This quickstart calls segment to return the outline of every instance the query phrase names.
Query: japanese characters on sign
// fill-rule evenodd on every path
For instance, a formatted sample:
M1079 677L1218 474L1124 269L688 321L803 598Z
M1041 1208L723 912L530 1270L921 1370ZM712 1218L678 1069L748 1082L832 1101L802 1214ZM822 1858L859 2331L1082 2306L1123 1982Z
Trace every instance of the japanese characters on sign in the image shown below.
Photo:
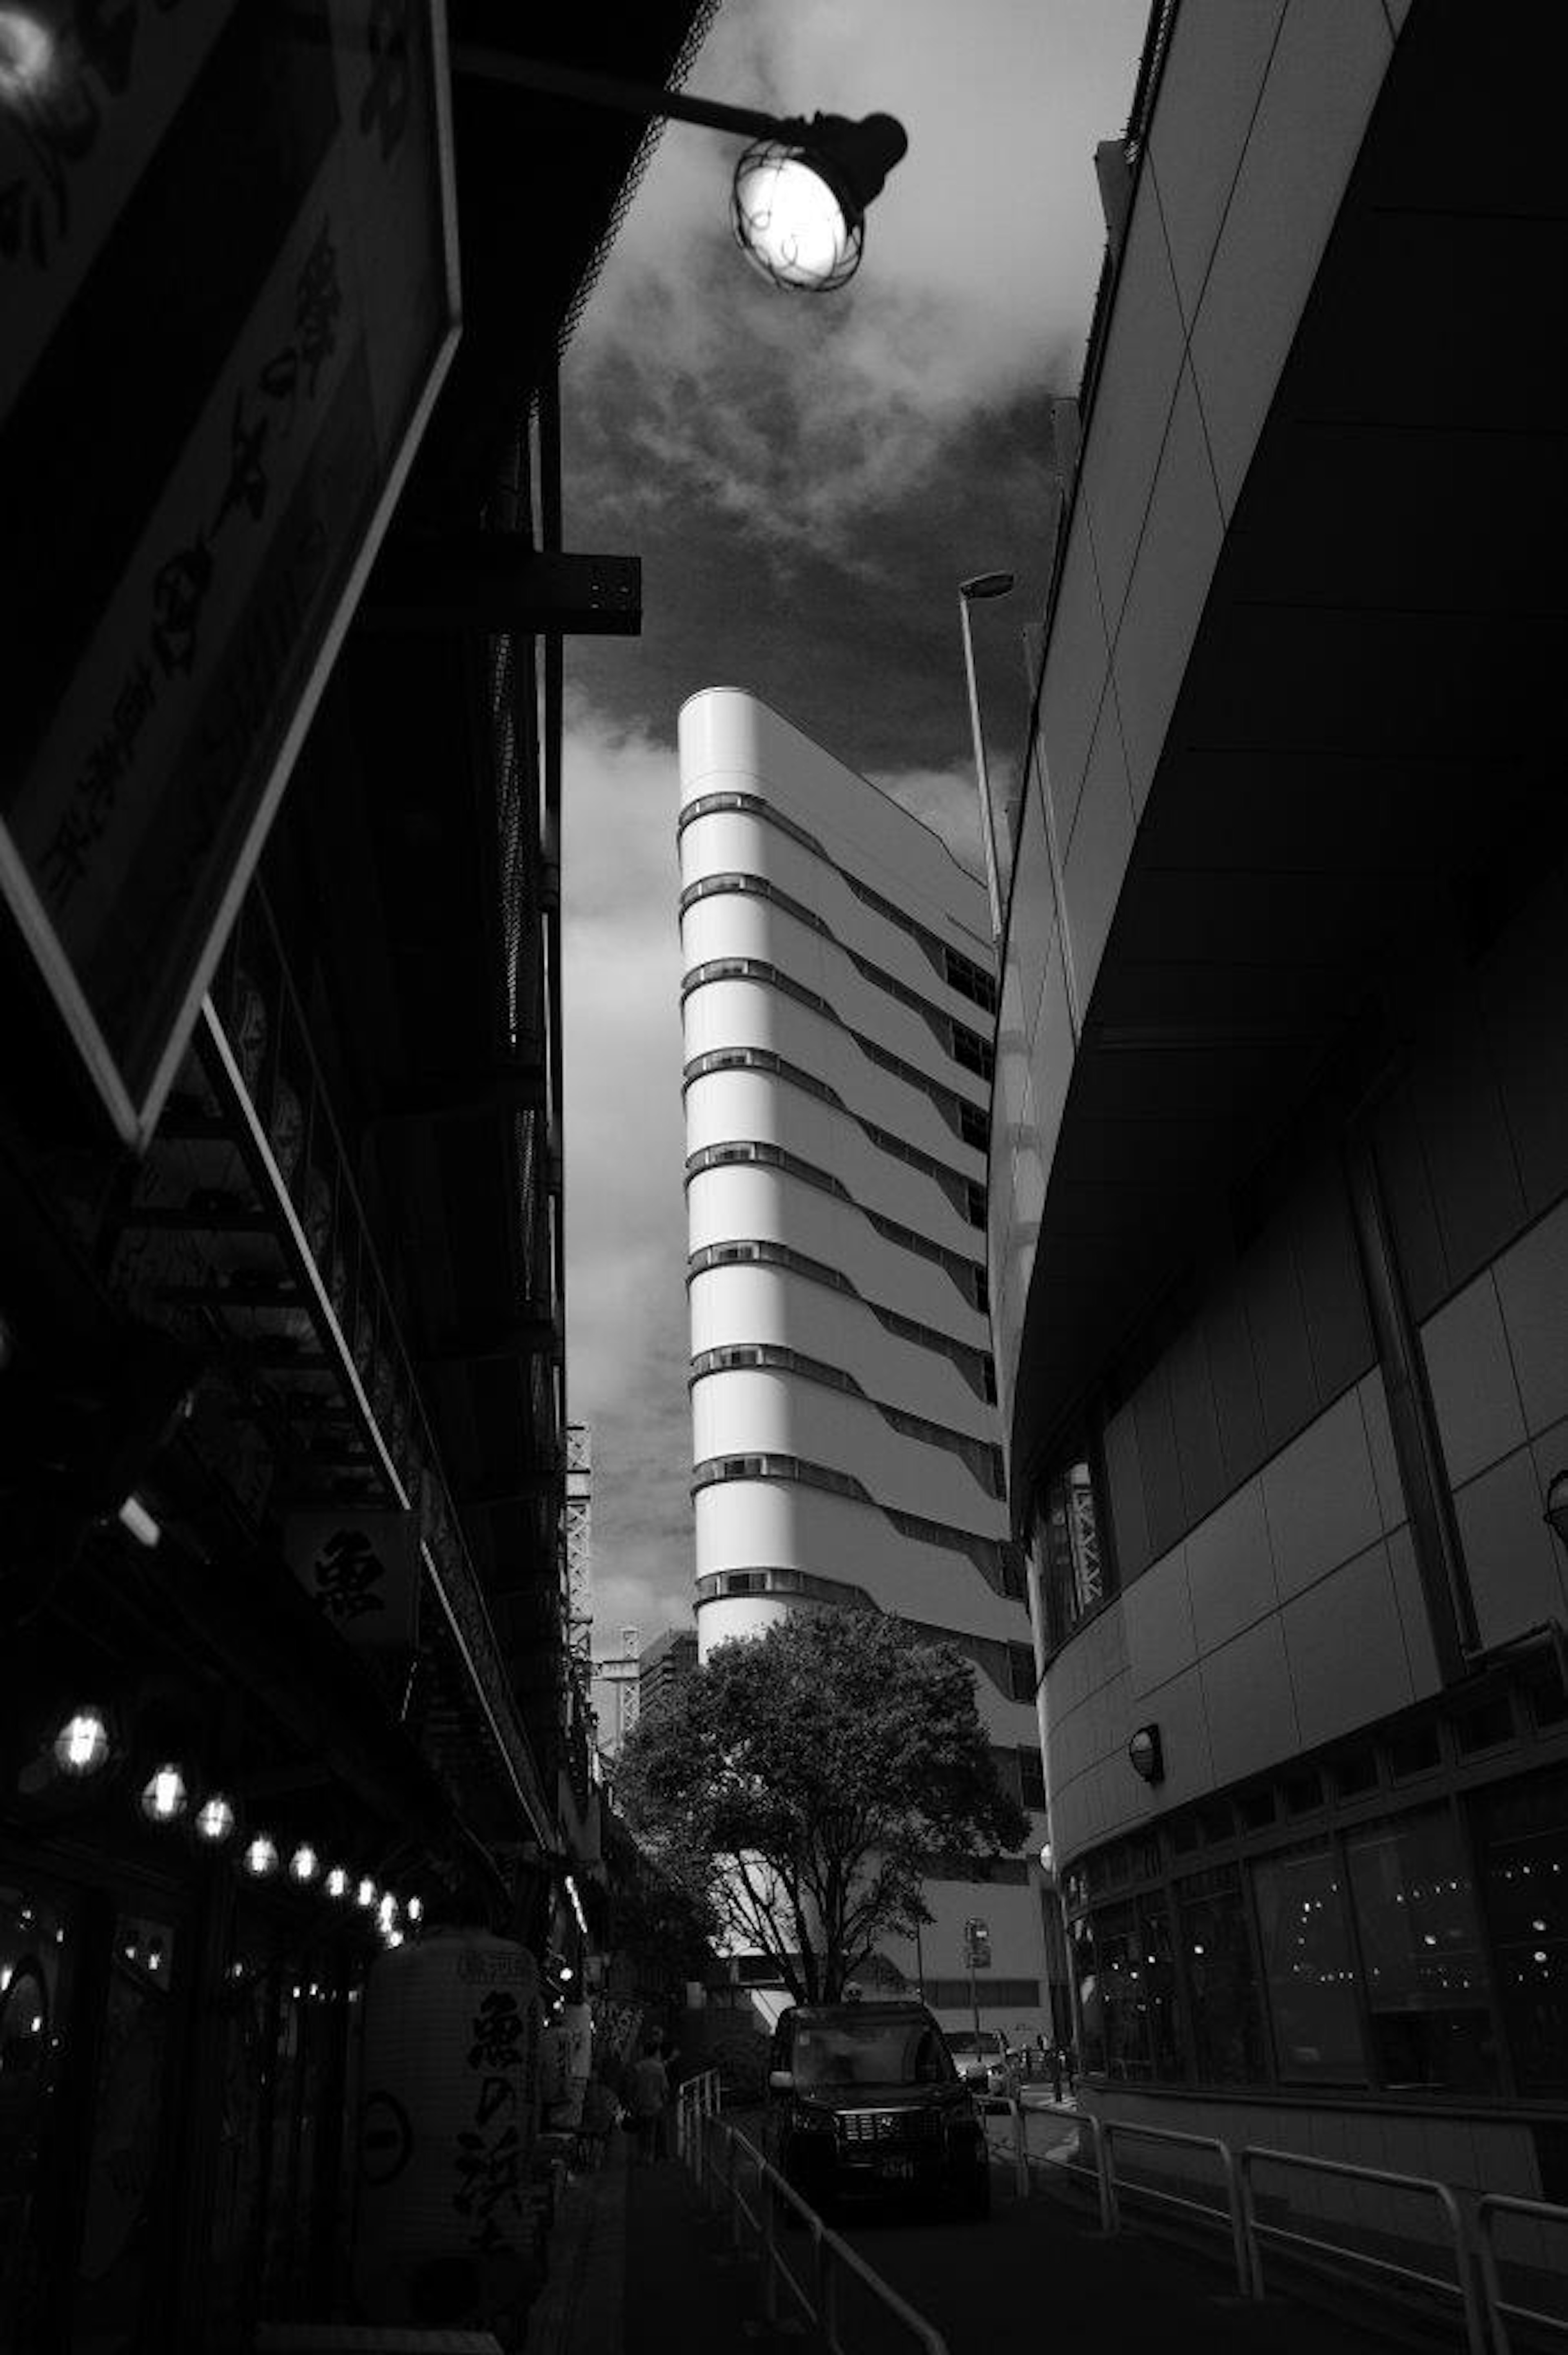
M224 7L216 0L84 0L49 12L50 69L12 75L0 116L0 524L8 557L0 585L7 730L0 782L0 890L121 1134L146 1140L456 341L456 282L440 0L304 0L287 10ZM89 432L83 387L96 387L101 411Z
M524 2083L528 2023L515 1990L503 1986L481 1996L472 2016L466 2063L471 2095L471 2122L459 2129L455 2138L451 2208L466 2222L465 2244L481 2254L493 2255L515 2249L522 2237L524 2217L523 2189L527 2141Z
M291 1568L324 1615L352 1645L371 1649L411 1651L417 1639L420 1556L417 1515L406 1512L301 1513L289 1518L284 1543Z

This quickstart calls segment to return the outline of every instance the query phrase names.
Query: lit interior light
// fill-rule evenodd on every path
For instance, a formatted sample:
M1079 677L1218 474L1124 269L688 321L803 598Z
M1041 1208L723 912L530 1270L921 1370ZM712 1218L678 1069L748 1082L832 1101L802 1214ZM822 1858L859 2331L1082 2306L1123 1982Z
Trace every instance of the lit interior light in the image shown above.
M570 1966L564 1964L560 1966L558 1977L564 1984L572 1981L575 1976L574 1970Z
M374 1881L367 1876L360 1880L355 1891L355 1902L361 1908L368 1909L376 1904L377 1892Z
M390 1949L400 1947L405 1942L403 1931L394 1927L387 1933L387 1944Z
M14 102L40 93L54 69L57 50L55 36L32 9L8 5L0 8L0 103Z
M416 1925L421 1923L424 1917L424 1904L422 1899L417 1894L409 1897L407 1902L406 1910L408 1921Z
M210 1845L219 1846L232 1835L236 1823L235 1810L230 1801L223 1794L213 1794L203 1803L195 1818L195 1827L198 1838Z
M246 1871L257 1879L267 1878L278 1869L279 1854L275 1842L266 1834L259 1834L252 1838L244 1850L243 1860Z
M0 1997L8 1991L14 1974L12 1965L0 1966Z
M565 1877L565 1888L576 1919L579 1932L586 1936L588 1927L575 1878L568 1872Z
M55 1735L51 1753L59 1770L69 1775L85 1777L101 1770L110 1756L111 1742L107 1720L98 1708L84 1705L76 1710Z
M142 1791L139 1803L142 1812L148 1821L157 1824L175 1822L185 1812L189 1800L185 1778L176 1764L165 1761L156 1767Z
M329 1870L325 1878L324 1887L328 1895L335 1900L341 1900L347 1894L349 1886L349 1875L342 1866L335 1866Z
M396 1926L398 1910L397 1898L388 1891L381 1896L376 1909L378 1924L384 1932L389 1932Z
M122 1524L139 1543L149 1550L160 1544L162 1532L159 1523L134 1494L127 1497L121 1505L118 1517Z
M319 1859L315 1850L307 1843L300 1843L290 1857L289 1870L291 1880L301 1884L307 1884L315 1878L319 1870Z

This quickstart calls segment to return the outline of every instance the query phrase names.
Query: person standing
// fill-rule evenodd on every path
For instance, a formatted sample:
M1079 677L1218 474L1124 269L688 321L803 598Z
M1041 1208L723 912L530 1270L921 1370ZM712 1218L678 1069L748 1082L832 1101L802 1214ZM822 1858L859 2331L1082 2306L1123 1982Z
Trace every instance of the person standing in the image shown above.
M1059 2105L1063 2098L1063 2056L1060 2045L1053 2041L1049 2049L1049 2063L1052 2084L1053 2101Z
M637 2127L638 2160L646 2165L665 2155L664 2116L669 2098L669 2081L662 2051L662 2037L655 2031L646 2039L642 2053L628 2072L622 2096Z

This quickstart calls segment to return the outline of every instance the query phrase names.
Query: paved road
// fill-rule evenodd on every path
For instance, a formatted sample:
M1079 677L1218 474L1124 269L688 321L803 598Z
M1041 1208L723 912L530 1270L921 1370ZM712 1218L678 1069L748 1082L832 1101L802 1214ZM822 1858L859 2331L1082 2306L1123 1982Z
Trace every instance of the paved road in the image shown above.
M841 2228L856 2252L944 2335L950 2355L1148 2355L1153 2348L1194 2349L1207 2355L1388 2355L1387 2342L1348 2328L1331 2318L1272 2298L1260 2308L1235 2298L1233 2281L1220 2266L1130 2232L1108 2241L1058 2199L1038 2192L1025 2202L1015 2198L1012 2167L993 2166L994 2213L983 2223L868 2213ZM874 2316L857 2288L844 2295L842 2338L860 2355L909 2355L912 2340ZM1032 2152L1061 2162L1076 2138L1073 2118L1035 2111L1026 2119Z

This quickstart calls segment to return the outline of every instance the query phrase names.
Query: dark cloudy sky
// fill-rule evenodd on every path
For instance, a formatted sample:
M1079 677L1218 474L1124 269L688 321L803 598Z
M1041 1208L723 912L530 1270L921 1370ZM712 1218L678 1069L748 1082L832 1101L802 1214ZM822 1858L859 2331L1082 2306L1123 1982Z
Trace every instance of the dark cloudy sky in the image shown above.
M594 1426L594 1576L599 1644L689 1622L692 1562L673 732L684 698L714 683L751 687L832 751L927 815L979 868L978 834L956 595L960 578L998 568L1017 573L1018 590L974 615L993 777L1004 783L1022 745L1025 699L1021 630L1040 613L1053 395L1075 392L1105 237L1091 155L1126 124L1149 0L728 0L686 84L695 93L788 112L895 113L911 147L870 212L861 273L832 297L786 296L765 286L727 240L727 190L736 144L687 126L669 125L577 333L564 375L567 545L642 558L644 617L641 639L569 642L565 788L567 1199L569 1412Z

